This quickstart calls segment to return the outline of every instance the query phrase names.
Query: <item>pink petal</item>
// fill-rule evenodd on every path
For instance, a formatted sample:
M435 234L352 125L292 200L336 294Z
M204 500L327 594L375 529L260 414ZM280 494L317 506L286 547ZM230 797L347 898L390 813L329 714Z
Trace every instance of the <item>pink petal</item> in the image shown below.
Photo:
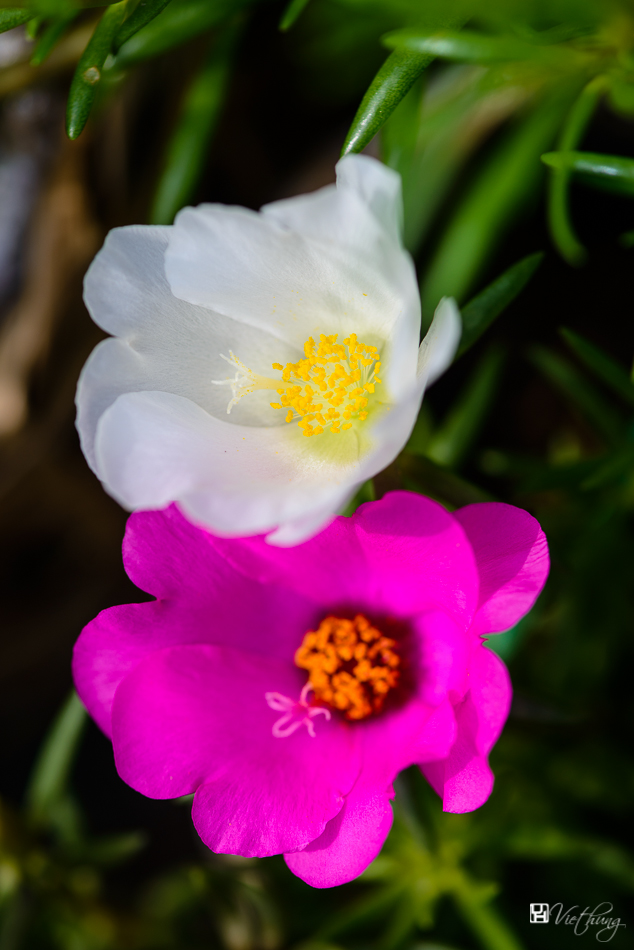
M543 587L549 570L549 558L546 538L537 521L524 510L501 503L472 504L453 513L463 527L475 553L480 579L480 593L478 609L474 622L474 632L484 634L507 630L529 611Z
M291 660L305 632L319 622L314 605L299 595L275 585L262 585L249 579L226 561L214 548L214 537L191 524L173 507L165 511L137 513L129 519L124 547L126 566L137 585L164 598L158 602L117 606L104 611L84 629L74 648L73 673L78 692L88 711L107 735L111 733L110 715L114 693L120 681L149 653L177 644L204 643L228 646Z
M362 873L379 853L391 826L393 817L387 790L380 791L359 782L347 796L344 806L336 817L329 822L321 836L312 842L303 850L285 854L285 861L292 872L313 887L324 888L336 886L352 880Z
M471 696L477 713L477 729L475 733L475 743L480 753L484 755L488 754L499 737L509 712L512 696L512 687L507 668L503 662L494 652L483 645L478 645L470 661Z
M487 760L487 755L497 739L508 714L511 695L510 681L504 664L494 653L482 645L478 645L470 666L471 689L465 698L455 709L457 724L457 738L446 760L421 764L423 774L443 800L443 811L461 813L474 810L484 803L491 793L494 779Z
M346 797L344 808L328 824L322 835L300 851L285 855L286 862L292 872L314 887L331 887L350 881L362 873L379 852L391 826L393 815L388 803L392 795L391 783L399 771L417 761L427 761L446 757L455 740L456 724L451 704L446 700L433 710L418 701L413 700L400 710L390 712L365 723L359 728L363 735L364 761L360 778L354 788Z
M134 512L128 520L123 545L123 561L128 576L140 588L158 598L182 597L191 591L198 597L202 589L211 582L215 591L222 590L222 585L235 574L235 566L229 564L215 546L215 538L211 533L194 525L182 515L175 504L161 510Z
M273 738L272 728L280 713L268 708L264 693L271 691L298 698L304 678L291 663L226 648L199 644L168 648L147 657L122 681L115 695L112 719L115 760L120 776L135 789L153 798L171 798L197 791L193 811L194 823L204 842L216 851L261 856L302 848L323 832L327 822L340 811L344 797L357 779L359 764L356 733L339 720L314 719L315 739L303 728L284 739Z
M403 618L436 607L445 610L463 624L469 622L476 605L479 580L472 550L461 527L452 515L434 501L413 493L400 491L389 493L379 501L361 506L352 518L339 517L315 537L291 549L271 546L262 538L249 538L228 542L218 538L218 547L226 557L251 576L265 583L278 582L322 605L333 607L349 605L355 609L389 613Z
M388 787L401 770L417 762L444 759L449 753L456 738L456 721L451 703L445 699L437 708L430 707L417 699L412 699L404 707L383 714L362 724L364 750L362 772L364 782L380 788Z
M416 644L418 651L418 694L422 701L435 707L449 695L453 702L461 700L468 688L467 667L471 636L467 637L463 628L443 611L429 611L412 619L411 625L416 636Z

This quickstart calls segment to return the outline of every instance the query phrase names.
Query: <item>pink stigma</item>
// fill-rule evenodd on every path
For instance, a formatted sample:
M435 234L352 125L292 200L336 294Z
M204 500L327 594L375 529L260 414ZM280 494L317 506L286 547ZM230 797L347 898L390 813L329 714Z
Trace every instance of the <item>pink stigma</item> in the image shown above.
M330 721L331 715L330 711L322 707L309 705L307 701L308 693L312 691L311 683L306 683L301 692L299 702L276 692L265 692L265 700L271 709L285 713L273 724L272 733L275 738L285 738L291 735L303 725L306 725L309 736L315 739L316 735L312 719L316 716L322 714Z

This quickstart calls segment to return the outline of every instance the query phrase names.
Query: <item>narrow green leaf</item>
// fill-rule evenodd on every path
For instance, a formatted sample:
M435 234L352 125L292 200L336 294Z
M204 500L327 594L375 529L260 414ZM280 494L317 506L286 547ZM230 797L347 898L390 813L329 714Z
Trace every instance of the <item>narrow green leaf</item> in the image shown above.
M461 313L463 324L463 332L457 356L460 356L474 344L493 322L519 294L529 281L540 265L544 257L543 252L537 252L526 257L509 268L462 308Z
M116 65L123 68L138 62L161 54L217 26L240 10L250 5L254 0L186 0L186 2L168 4L165 9L122 45L117 55Z
M315 935L315 939L322 941L328 940L333 937L351 930L362 923L382 918L399 900L403 896L405 885L401 882L389 882L386 886L374 888L370 894L365 894L357 900L339 910L332 913Z
M547 348L540 346L533 346L529 352L529 359L545 376L577 406L599 433L610 442L618 441L623 433L623 422L616 410L608 403L588 380L580 374L572 364Z
M361 152L379 130L396 107L432 60L434 56L398 50L390 54L376 75L363 98L346 138L341 154Z
M89 842L85 847L85 857L95 864L105 866L112 866L127 860L147 845L147 836L142 832L134 831L105 836Z
M73 21L75 20L76 13L63 19L59 19L54 21L47 26L42 33L32 56L29 63L34 66L38 66L46 60Z
M34 17L34 11L29 9L19 8L8 8L4 9L0 9L0 33L5 32L25 23L26 23Z
M126 19L116 34L112 46L113 52L117 52L119 48L140 30L155 18L172 0L140 0L140 2L133 11Z
M630 481L632 471L634 467L634 446L627 444L618 451L612 453L597 466L593 472L589 474L580 482L581 490L588 491L608 485L614 486L625 481Z
M475 441L485 420L499 382L505 356L504 351L497 347L493 347L484 355L466 386L440 426L429 441L426 454L432 461L450 468L459 468Z
M627 373L622 366L601 350L571 330L562 327L559 332L566 342L587 367L618 395L630 405L634 405L634 386Z
M562 256L572 265L579 265L586 259L586 251L577 238L570 220L568 203L570 168L553 168L550 174L548 194L548 216L551 235ZM557 145L558 151L569 151L575 148L581 139L601 97L607 88L606 77L598 75L583 90L571 109L562 129Z
M192 83L186 94L178 123L168 147L165 166L158 185L150 217L152 224L171 224L176 213L191 199L207 156L209 143L223 107L233 53L238 33L237 28L231 27L219 43L215 43L207 61Z
M490 901L493 894L486 895L483 891L483 884L473 881L463 873L457 880L457 885L452 892L457 906L465 922L475 936L480 944L488 950L523 950L523 946Z
M66 129L68 137L73 141L80 135L87 121L101 77L101 72L104 62L111 51L113 40L125 16L127 0L108 6L101 18L78 63L70 88L67 105L66 120Z
M479 172L448 226L422 283L424 315L429 320L442 296L454 296L460 303L476 278L480 269L510 223L525 206L541 180L539 156L544 152L544 145L553 139L576 91L566 84L544 100L512 126Z
M550 167L557 169L562 169L583 177L585 183L634 196L634 159L624 157L577 151L556 151L548 152L541 156L543 162Z
M310 0L290 0L290 1L284 11L279 24L279 29L282 31L286 31L292 27L307 5Z
M461 507L469 504L492 500L492 496L453 472L429 459L403 452L394 463L405 487L436 499L449 508Z
M44 821L47 815L65 795L69 774L82 732L87 719L86 712L76 693L73 691L53 723L40 751L32 773L26 795L27 810L34 821Z
M561 68L570 65L579 65L586 59L583 55L567 47L542 46L525 42L515 37L507 35L497 36L487 35L467 30L460 31L446 30L438 31L420 30L416 28L408 28L390 33L383 37L382 42L387 48L407 50L411 52L466 63L489 64L504 62L529 60Z
M409 439L404 450L416 456L426 456L428 446L433 435L433 420L429 409L428 402L425 400L421 406L417 419Z
M36 16L28 20L25 29L26 36L29 40L34 41L36 37L44 19L42 16Z
M534 607L526 616L511 628L499 634L491 635L484 641L486 646L507 662L513 657L524 640L531 627L533 626L538 615L537 608Z

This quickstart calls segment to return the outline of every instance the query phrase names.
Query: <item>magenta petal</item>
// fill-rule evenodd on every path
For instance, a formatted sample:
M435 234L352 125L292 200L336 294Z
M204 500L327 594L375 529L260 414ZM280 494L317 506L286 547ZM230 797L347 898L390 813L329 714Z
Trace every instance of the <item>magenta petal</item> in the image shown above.
M207 643L227 646L291 660L302 636L318 622L313 603L293 592L276 585L262 585L248 578L225 560L213 547L214 537L188 523L174 507L162 512L144 512L133 515L129 520L124 547L128 570L137 584L165 599L156 602L118 606L104 611L84 629L75 646L73 661L73 673L77 690L88 711L107 735L111 733L111 710L114 693L120 681L148 654L166 647L189 643Z
M480 643L472 655L470 666L471 689L470 694L477 713L477 727L474 733L475 744L479 752L484 755L488 754L499 737L509 712L512 696L512 687L508 671L502 660L491 650Z
M348 795L340 813L328 823L322 835L302 850L284 855L288 867L297 876L313 887L322 888L337 886L352 880L362 873L379 853L391 826L393 817L387 793L359 783Z
M270 690L297 700L304 679L291 663L221 647L198 644L165 649L145 658L121 683L115 695L112 718L115 760L120 776L135 789L153 798L172 798L198 790L193 809L194 822L205 843L216 850L250 856L262 856L301 848L322 833L327 822L339 812L346 794L357 779L359 764L356 732L339 721L316 717L314 739L303 726L287 739L274 738L271 728L280 715L268 707L264 694Z
M416 617L410 622L415 633L418 653L419 681L418 691L422 701L432 706L436 706L448 696L454 701L461 700L469 686L467 667L469 655L469 641L462 627L443 611L430 611Z
M246 573L262 582L283 584L317 603L327 606L354 605L355 609L389 613L403 617L436 607L445 610L464 624L470 621L477 602L479 580L472 549L459 522L438 503L413 493L399 491L389 493L379 501L361 506L351 518L339 517L315 537L291 549L270 545L262 538L245 538L238 542L217 540L224 555Z
M127 574L138 587L158 598L182 597L189 590L197 593L210 575L214 577L223 572L228 576L234 572L214 546L214 537L208 532L195 526L184 517L174 504L163 510L134 512L128 520L123 545L123 559Z
M546 538L537 521L524 510L501 503L481 503L468 506L453 513L462 526L473 548L480 577L480 598L473 628L474 632L484 634L504 631L513 626L532 606L543 587L549 570L549 558Z
M458 724L458 735L449 755L443 762L421 763L420 767L424 775L443 801L443 812L462 813L474 810L480 806L489 798L493 785L493 775L486 760L478 751L475 744L474 733L477 727L477 716L470 693L455 711Z
M470 674L472 686L464 700L455 709L457 724L457 738L448 756L444 761L421 764L423 773L432 786L442 798L444 811L460 813L471 811L483 804L491 793L494 779L486 758L496 740L507 717L510 704L511 690L508 674L502 661L491 651L479 644L471 661Z

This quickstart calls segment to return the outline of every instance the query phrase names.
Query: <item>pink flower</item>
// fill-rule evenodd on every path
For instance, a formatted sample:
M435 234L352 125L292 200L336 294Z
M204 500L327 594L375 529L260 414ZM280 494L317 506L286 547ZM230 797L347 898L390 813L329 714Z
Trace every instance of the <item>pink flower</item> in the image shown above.
M203 841L215 852L259 856L283 853L290 870L313 886L328 887L352 880L376 857L391 826L392 781L400 770L417 762L449 812L470 812L488 799L494 780L486 760L507 716L511 692L507 671L498 657L482 644L481 635L508 629L532 607L548 572L547 543L538 523L523 510L497 503L471 505L451 514L431 500L406 492L394 492L377 502L363 505L352 518L340 517L316 537L293 549L270 546L262 538L220 539L192 525L174 508L131 515L124 545L125 566L133 582L158 598L153 602L109 608L85 628L75 648L74 676L83 703L112 741L118 774L132 787L153 798L171 798L195 792L192 818Z

